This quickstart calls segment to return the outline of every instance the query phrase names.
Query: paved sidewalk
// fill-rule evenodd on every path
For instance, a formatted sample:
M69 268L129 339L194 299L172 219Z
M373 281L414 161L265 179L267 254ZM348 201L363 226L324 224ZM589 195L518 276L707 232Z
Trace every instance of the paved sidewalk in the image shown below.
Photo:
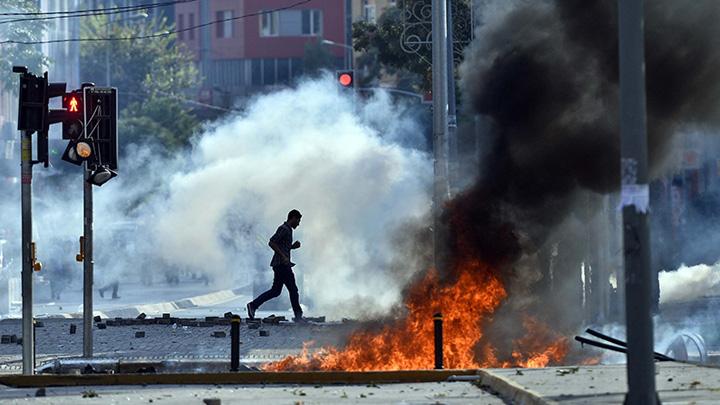
M562 367L551 367L540 369L495 369L481 370L480 385L489 387L506 399L518 404L622 404L627 387L625 365L600 365L596 366ZM663 362L656 364L656 383L661 402L667 404L720 404L720 368L698 366L679 363Z
M124 285L119 299L111 299L109 291L103 299L94 289L94 314L109 318L120 317L134 317L143 312L150 316L159 315L163 313L214 306L242 298L249 299L250 286L222 290L214 289L196 281L191 281L175 286L160 285L148 286L137 284ZM82 295L80 291L75 294L64 294L67 298L63 301L42 303L37 303L32 307L37 318L57 317L62 318L82 318Z
M0 402L10 404L46 404L71 405L88 403L97 404L179 404L202 405L204 400L217 399L221 405L236 404L290 405L311 404L333 405L338 404L416 404L499 405L505 402L468 382L445 382L437 383L349 385L341 386L334 385L288 386L279 385L253 386L201 386L125 387L121 386L109 387L90 387L46 388L45 393L46 397L35 397L37 389L0 389Z

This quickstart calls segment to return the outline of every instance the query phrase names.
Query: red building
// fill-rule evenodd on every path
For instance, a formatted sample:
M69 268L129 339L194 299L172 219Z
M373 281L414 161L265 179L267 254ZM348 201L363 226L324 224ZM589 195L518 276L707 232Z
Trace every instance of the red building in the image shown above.
M199 0L201 1L175 4L175 17L176 29L182 30L211 21L226 20L206 27L188 30L178 34L178 41L184 43L196 56L203 80L200 99L217 105L230 104L232 99L274 87L288 85L304 72L306 45L310 42L316 42L315 46L325 46L334 58L336 67L342 68L348 50L340 45L322 44L324 40L339 44L348 44L350 39L350 0L315 0L287 9L265 13L261 12L290 6L298 0Z

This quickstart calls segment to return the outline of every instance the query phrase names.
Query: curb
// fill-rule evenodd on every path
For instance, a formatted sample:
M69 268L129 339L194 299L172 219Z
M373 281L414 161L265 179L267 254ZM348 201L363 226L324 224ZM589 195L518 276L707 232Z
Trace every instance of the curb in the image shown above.
M514 404L523 405L555 405L559 402L543 398L541 394L530 389L526 388L511 380L486 369L482 369L477 371L481 379L476 383L482 387L486 387L495 392L504 399Z
M93 311L94 316L98 316L109 319L116 318L133 318L142 313L146 313L147 315L156 314L169 313L176 310L181 310L221 304L237 298L243 295L242 292L247 286L238 288L218 291L197 296L159 303L138 305L104 311ZM51 317L58 318L71 318L75 319L84 317L82 312L56 314Z
M437 382L446 381L453 376L466 375L476 375L477 369L460 369L458 370L418 370L396 371L342 372L258 372L253 371L239 372L209 373L143 374L96 374L74 375L10 375L0 376L0 385L18 388L26 388L72 386L122 385L143 385L147 384L176 385L187 385L200 384L205 385L222 384L336 384L404 383Z

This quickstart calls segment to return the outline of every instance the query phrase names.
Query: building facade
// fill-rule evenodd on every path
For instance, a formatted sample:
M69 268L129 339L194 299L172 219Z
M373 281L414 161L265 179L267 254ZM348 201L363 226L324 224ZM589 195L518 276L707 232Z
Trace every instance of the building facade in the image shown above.
M184 44L195 56L203 78L203 82L198 99L217 105L230 104L231 100L279 87L290 85L303 74L307 45L314 43L318 46L327 46L327 50L336 61L337 67L342 67L348 50L341 46L322 43L323 39L341 45L347 44L350 37L350 10L351 4L349 0L318 0L292 8L280 9L289 5L287 0L216 0L175 4L175 19L179 42ZM191 28L205 23L224 20L198 29ZM262 11L281 9L266 14Z

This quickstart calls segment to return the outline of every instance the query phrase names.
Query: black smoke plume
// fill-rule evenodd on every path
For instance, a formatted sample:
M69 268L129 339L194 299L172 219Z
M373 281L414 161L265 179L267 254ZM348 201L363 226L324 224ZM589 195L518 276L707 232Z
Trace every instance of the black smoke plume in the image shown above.
M483 7L479 11L485 21L467 51L461 71L463 96L472 113L483 115L492 121L493 131L485 145L485 151L475 184L448 204L445 215L450 231L448 246L452 258L460 263L466 255L475 255L499 271L510 293L509 301L498 314L486 337L497 343L497 335L518 330L519 312L546 313L543 318L559 330L577 327L566 322L579 317L556 315L570 312L579 305L561 294L552 297L546 290L537 269L546 265L542 248L551 232L574 215L581 224L586 214L576 211L577 201L582 193L609 193L617 190L620 184L618 51L617 0L558 0L554 1L517 1L511 9L493 16L487 14L493 7ZM720 2L709 0L646 0L645 36L648 137L651 173L659 173L674 134L688 126L716 127L720 113ZM578 248L577 235L567 234L564 249L571 252ZM535 300L530 304L520 294L534 294ZM525 306L512 305L514 299L521 299ZM561 274L556 277L576 277L579 267L573 275ZM571 280L567 289L576 288Z

